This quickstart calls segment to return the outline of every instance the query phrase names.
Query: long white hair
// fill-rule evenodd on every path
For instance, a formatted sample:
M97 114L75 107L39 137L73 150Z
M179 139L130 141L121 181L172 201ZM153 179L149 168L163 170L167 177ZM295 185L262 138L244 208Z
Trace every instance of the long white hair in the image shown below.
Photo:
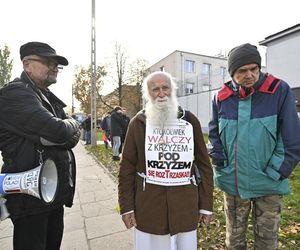
M164 126L167 121L176 119L178 110L178 101L176 96L176 92L177 86L175 81L169 73L160 71L157 71L150 74L144 79L142 87L143 98L146 102L145 109L145 113L148 121L152 123L160 126ZM149 93L149 87L155 78L157 76L163 76L168 84L170 85L171 93L169 97L166 96L163 98L167 100L165 105L161 106L159 102L157 101L159 97L155 99L152 98Z
M154 77L158 75L162 75L166 77L166 79L170 85L172 91L171 95L172 97L176 97L177 84L176 83L174 78L169 73L162 71L156 71L149 74L149 75L144 78L142 85L142 94L143 98L146 102L151 101L151 98L149 94L149 90L148 87Z

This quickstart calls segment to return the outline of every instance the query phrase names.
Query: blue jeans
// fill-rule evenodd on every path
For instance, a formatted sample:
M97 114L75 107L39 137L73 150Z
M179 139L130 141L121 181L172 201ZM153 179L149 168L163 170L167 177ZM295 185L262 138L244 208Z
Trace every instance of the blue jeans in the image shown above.
M86 144L91 144L91 130L86 130L85 134L85 138Z
M119 136L114 136L112 137L113 141L113 145L112 152L113 156L119 156L119 149L121 145L121 137Z

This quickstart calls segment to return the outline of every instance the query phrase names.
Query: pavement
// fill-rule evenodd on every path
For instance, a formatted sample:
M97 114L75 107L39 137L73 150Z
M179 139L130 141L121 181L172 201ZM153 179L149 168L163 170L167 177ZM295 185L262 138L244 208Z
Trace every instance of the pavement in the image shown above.
M97 162L95 158L85 150L82 140L74 149L77 166L77 180L74 204L72 208L65 208L65 216L64 220L65 224L61 250L129 250L133 249L133 229L127 230L116 210L117 202L117 183L115 179L104 166ZM7 250L13 250L12 240L13 228L10 218L0 222L0 249Z

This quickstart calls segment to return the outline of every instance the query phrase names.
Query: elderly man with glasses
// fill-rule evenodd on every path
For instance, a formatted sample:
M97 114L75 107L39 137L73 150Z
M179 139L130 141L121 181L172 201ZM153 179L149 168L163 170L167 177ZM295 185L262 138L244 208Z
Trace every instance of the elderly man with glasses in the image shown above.
M55 50L47 44L39 42L30 42L21 46L20 55L24 70L20 77L4 85L0 90L0 148L4 162L1 172L6 173L18 173L33 169L49 158L54 161L58 172L58 187L55 198L51 204L46 204L36 197L21 193L6 195L8 212L14 226L13 245L14 250L27 249L35 250L48 249L60 249L64 224L63 220L64 206L72 207L75 187L75 158L71 150L78 142L80 136L79 125L73 118L67 116L63 109L66 105L47 88L57 81L57 75L62 65L68 65L68 60L64 57L57 55Z

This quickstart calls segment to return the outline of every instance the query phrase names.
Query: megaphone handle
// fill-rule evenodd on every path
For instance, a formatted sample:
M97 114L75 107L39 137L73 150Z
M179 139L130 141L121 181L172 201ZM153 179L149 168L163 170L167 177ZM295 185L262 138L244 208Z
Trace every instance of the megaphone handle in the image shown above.
M10 214L9 213L5 204L6 203L6 199L4 197L0 196L0 220L2 221L9 217Z
M43 160L43 155L42 155L44 151L42 148L41 150L37 150L37 151L39 154L39 161L40 165L42 165L44 161Z

